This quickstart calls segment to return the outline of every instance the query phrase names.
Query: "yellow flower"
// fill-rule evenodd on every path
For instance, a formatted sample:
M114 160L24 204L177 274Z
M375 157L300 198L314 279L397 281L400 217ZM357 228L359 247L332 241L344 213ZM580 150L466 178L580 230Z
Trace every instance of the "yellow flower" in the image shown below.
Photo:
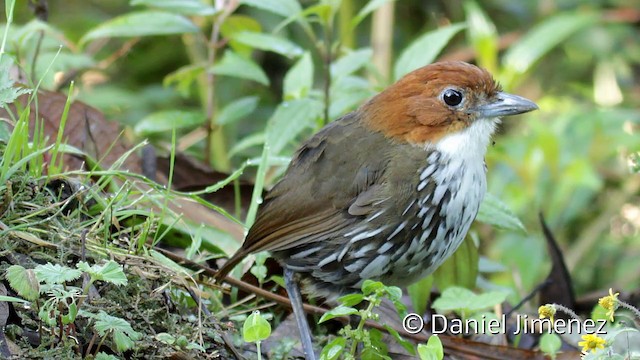
M614 294L611 288L609 290L609 295L599 299L598 304L607 310L606 316L612 321L614 320L613 315L614 317L615 310L619 307L619 302L618 297L619 293Z
M604 339L594 334L587 334L582 336L583 341L579 342L578 345L582 347L582 351L585 352L589 351L594 352L599 349L603 349L606 342Z
M538 312L540 319L549 318L552 322L556 311L555 307L551 304L547 304L539 307Z

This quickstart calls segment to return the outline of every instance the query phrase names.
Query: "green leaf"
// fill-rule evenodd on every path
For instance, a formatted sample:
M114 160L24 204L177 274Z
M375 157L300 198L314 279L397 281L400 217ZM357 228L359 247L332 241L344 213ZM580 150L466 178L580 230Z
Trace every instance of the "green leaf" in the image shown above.
M366 280L362 283L361 288L362 292L364 295L368 295L380 290L384 289L385 286L382 282L370 280Z
M85 34L79 43L83 44L90 40L102 38L119 37L132 37L181 34L186 33L194 33L199 31L198 27L187 18L181 15L160 11L142 11L138 12L133 12L123 15L102 23Z
M251 114L256 108L259 102L260 98L256 96L251 96L238 99L226 105L218 114L215 122L219 125L225 125L230 124Z
M448 43L454 35L466 27L466 24L454 24L426 33L415 40L406 48L402 52L398 58L394 68L394 79L397 80L406 74L414 70L431 63L435 60L437 56Z
M310 53L307 51L291 68L284 77L284 83L283 87L284 97L285 100L298 99L306 97L311 89L313 84L314 67Z
M260 32L262 28L261 24L253 18L245 15L240 15L234 14L227 18L222 25L220 30L223 38L228 39L230 47L236 52L245 58L249 58L253 50L253 47L244 44L237 41L233 40L234 35L238 33L247 31L254 32Z
M266 339L270 336L271 332L271 327L269 323L265 318L261 316L260 312L256 310L246 319L243 325L243 338L245 342L254 342L261 341Z
M420 344L417 346L418 354L421 360L442 360L444 356L443 346L441 341L437 335L433 335L429 337L426 345L424 344Z
M491 20L482 9L475 1L465 1L464 6L468 26L467 31L467 36L477 55L478 65L486 68L491 72L495 71L497 67L498 43L498 35L495 26Z
M203 65L199 64L190 64L182 67L169 74L164 78L163 82L163 86L169 86L175 84L176 88L180 95L184 97L188 97L191 91L192 85L199 77L203 73L205 69Z
M169 345L173 345L174 344L176 340L174 336L168 333L164 332L160 333L157 333L155 336L156 340L157 340L164 343Z
M338 359L345 349L346 343L346 339L342 337L338 337L323 347L320 356L320 360L334 360Z
M9 296L0 295L0 302L17 302L25 304L29 304L31 302L20 298Z
M376 10L383 5L391 1L396 1L394 0L370 0L358 13L352 20L351 23L352 28L354 28L365 18L371 13Z
M598 15L580 12L570 12L551 16L546 18L543 22L537 25L506 51L503 60L503 64L506 69L507 74L514 76L525 72L538 60L553 48L561 43L573 34L596 23L599 19Z
M296 15L302 11L302 9L299 2L295 0L271 0L267 1L263 0L240 0L240 4L255 7L284 17L288 17Z
M102 337L109 333L113 335L114 342L118 351L125 351L132 348L134 345L134 341L141 339L141 334L133 330L129 322L121 318L109 315L102 310L100 310L96 317L94 328L98 333Z
M209 69L213 74L230 76L243 79L252 80L266 86L269 85L269 79L260 66L251 60L240 56L231 50L226 50L223 57L219 62Z
M490 308L503 302L506 298L508 294L502 291L491 291L478 295L467 289L458 287L450 287L442 292L441 296L433 302L432 307L440 313L455 311L462 314L463 313L475 312Z
M348 307L352 307L362 302L364 298L364 294L353 293L355 294L350 294L342 296L343 297L338 298L338 303L339 303L344 306Z
M305 52L298 45L284 38L265 33L244 31L233 35L232 39L239 42L257 49L274 52L290 58L301 56Z
M526 229L520 220L511 210L508 206L492 194L486 193L477 215L476 219L481 222L492 225L498 228L507 230L516 231L526 234Z
M49 284L61 284L78 279L81 275L81 271L57 264L48 263L44 265L39 265L35 267L34 271L39 281Z
M419 314L424 314L426 310L428 302L430 298L433 281L433 276L427 276L417 282L412 284L407 287L408 293L410 297L414 311Z
M97 280L103 281L111 283L115 285L127 285L127 280L126 276L123 271L121 266L116 262L112 260L108 260L105 264L101 265L95 264L93 266L89 266L88 263L81 261L76 265L78 269L85 272L89 274L92 279Z
M335 79L340 79L357 71L372 61L373 51L369 48L364 48L351 52L335 61L331 66L331 76Z
M27 94L31 92L31 90L14 86L15 85L14 81L10 78L11 68L14 62L11 56L7 54L3 54L2 58L0 58L0 108L2 108L7 104L13 103L17 97L23 94Z
M205 4L200 0L132 0L129 4L133 6L138 5L143 5L174 13L177 13L185 15L191 15L206 16L215 14L216 12L215 8L209 5Z
M40 285L33 270L28 270L19 265L11 265L6 271L6 278L9 282L9 285L22 297L30 301L34 301L39 298Z
M555 354L559 351L562 345L562 340L557 334L553 333L544 332L539 340L539 344L540 350L546 354L552 356L550 357L555 358Z
M393 302L399 301L402 297L402 291L399 287L395 286L386 286L385 289L388 298Z
M203 113L199 111L165 110L167 111L159 111L148 115L139 121L134 127L134 131L136 135L141 137L159 134L165 134L175 129L192 129L205 123L206 119Z
M414 344L410 341L405 339L400 335L398 331L391 326L387 324L383 324L383 326L387 331L388 333L392 335L395 340L403 347L404 347L407 352L412 355L416 355L416 350L415 352Z
M63 324L69 324L74 322L78 313L78 307L75 301L73 300L68 305L65 301L64 303L68 310L68 312L60 317Z
M5 3L5 16L6 14L7 23L11 23L13 20L13 14L15 6L15 0L6 0Z
M104 353L105 352L100 352L96 355L95 360L120 360L119 358L113 355Z
M270 155L279 155L287 144L293 141L302 131L315 125L317 119L321 117L323 106L321 102L307 98L282 102L268 121L265 142L269 145Z
M339 317L347 316L357 314L358 310L352 307L344 306L345 305L340 305L336 307L323 314L318 323L322 323L329 320Z

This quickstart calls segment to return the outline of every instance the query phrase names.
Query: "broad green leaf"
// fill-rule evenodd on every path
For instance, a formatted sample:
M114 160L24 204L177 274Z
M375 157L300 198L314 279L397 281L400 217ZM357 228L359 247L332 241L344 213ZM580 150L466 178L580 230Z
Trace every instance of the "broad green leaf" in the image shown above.
M498 43L498 35L495 26L491 20L478 4L474 0L464 2L464 8L468 25L467 32L467 37L476 52L479 65L487 69L491 72L495 71L497 67Z
M514 76L525 72L539 59L556 46L563 42L570 36L578 31L596 23L599 19L598 15L588 13L570 12L547 17L543 22L537 25L506 51L503 60L503 64L506 69L507 74Z
M79 43L83 44L90 40L101 38L120 37L131 37L180 34L199 32L198 27L186 17L176 14L160 11L151 11L132 12L102 23L85 34Z
M466 24L454 24L426 33L415 40L406 48L401 53L394 67L394 79L397 80L406 74L414 70L433 62L441 51L448 43L453 36L466 27Z
M155 339L169 345L173 345L174 344L176 340L174 336L170 334L165 332L162 332L155 335Z
M458 287L450 287L442 292L441 296L433 302L432 307L440 313L443 313L451 311L457 311L465 309L469 306L470 302L474 301L476 294L467 289Z
M266 339L270 336L271 332L271 327L268 321L262 316L258 310L256 310L246 319L243 325L243 338L245 342L254 342L261 341Z
M474 288L476 284L479 263L477 246L471 235L467 236L459 247L450 258L447 259L433 274L434 280L439 289L444 289L453 286L459 286L467 288Z
M383 324L384 328L386 329L388 333L392 335L396 342L397 342L403 347L404 347L407 352L412 355L416 355L416 350L414 344L410 341L406 339L405 339L400 335L398 331L391 326L387 324Z
M269 1L261 0L240 0L241 4L258 8L284 17L288 17L293 16L303 11L299 2L295 0L267 0Z
M395 286L385 286L386 294L387 292L387 297L393 302L399 301L401 299L402 295L402 291L399 287Z
M135 331L127 321L121 318L109 315L102 310L100 310L96 317L94 328L100 336L104 336L107 334L112 334L117 350L122 352L132 348L134 345L134 341L141 339L141 334Z
M244 31L233 35L232 39L239 42L257 49L274 52L287 57L292 58L302 55L304 52L298 45L284 38L269 34L257 32Z
M306 97L312 87L314 71L313 62L310 53L307 51L294 65L287 73L284 78L284 83L283 87L284 97L285 100L298 99Z
M540 350L546 354L552 356L550 357L555 358L555 354L559 351L562 345L562 340L557 334L553 333L544 332L539 340L539 344Z
M306 98L296 100L286 101L280 104L269 120L266 131L265 137L265 141L269 146L270 153L272 156L280 154L286 145L294 140L304 129L311 128L322 115L322 102Z
M365 295L357 293L353 293L355 294L350 294L342 296L343 297L338 298L338 302L344 306L351 307L352 307L358 304L363 301Z
M266 86L269 85L269 80L263 69L254 62L241 56L230 50L227 50L222 59L208 70L218 75L223 75L255 81Z
M331 74L332 78L339 79L351 74L357 71L364 66L372 61L373 51L369 48L364 48L351 52L335 61L331 66Z
M174 13L177 13L185 15L193 15L206 16L215 14L216 12L215 8L202 2L201 0L132 0L130 4L133 6L138 5L143 5Z
M361 288L362 292L364 295L368 295L373 293L379 290L381 290L385 287L383 283L378 281L369 280L367 279L362 283Z
M71 301L70 305L65 302L63 303L66 305L68 312L60 317L63 324L69 324L74 322L77 316L78 312L78 307L75 301Z
M526 230L519 218L511 211L509 207L496 197L490 193L486 193L477 215L476 219L481 222L492 225L505 230L518 231L524 234Z
M28 270L21 266L17 265L11 265L6 271L6 278L9 282L9 285L22 297L30 301L34 301L38 299L40 290L39 283L33 270Z
M238 99L226 105L218 114L215 122L219 125L224 125L232 123L251 114L256 108L260 99L256 96L251 96Z
M477 311L491 308L496 305L500 304L506 300L508 293L504 291L489 291L477 295L473 303L467 309L471 311Z
M159 134L165 134L175 129L192 129L205 123L206 119L204 115L199 111L168 110L166 111L160 111L148 115L139 121L134 127L134 131L136 135L144 137L145 136Z
M71 268L57 264L48 263L43 265L39 265L34 268L34 271L39 281L50 284L61 284L78 279L81 276L81 272L76 269Z
M468 315L472 313L490 308L503 302L506 298L508 294L503 291L490 291L477 295L468 289L457 287L450 287L442 292L441 296L433 302L432 307L440 313L445 313L450 311L454 311Z
M376 10L383 5L391 1L396 1L394 0L370 0L358 13L351 21L351 27L355 27L364 19L371 13Z
M417 348L418 350L418 354L421 360L442 360L444 357L444 353L443 346L441 341L437 335L433 335L429 337L426 345L424 344L419 344Z
M13 103L17 97L23 94L28 94L32 90L16 86L14 81L10 78L11 70L10 70L14 63L13 59L8 54L4 54L0 60L0 108L7 104Z
M320 360L334 360L338 359L340 355L344 352L346 344L346 339L343 337L338 337L326 345L324 347L321 352L320 356Z
M247 31L252 32L260 32L262 28L261 24L255 19L249 16L234 14L227 18L222 25L220 30L223 38L228 39L230 47L237 53L246 58L250 57L253 50L253 47L237 41L233 39L234 35L238 33Z
M434 276L427 276L419 281L408 286L407 288L412 304L415 313L420 314L424 314L426 310L430 297Z
M358 310L352 307L344 306L345 305L340 305L324 313L318 322L318 323L322 323L329 320L339 317L347 316L357 314Z
M111 259L104 264L100 265L95 263L93 266L89 266L88 263L82 261L77 264L78 269L82 271L87 272L94 280L98 280L108 282L117 285L127 285L127 280L126 276L123 271L121 265Z
M119 360L121 359L113 355L104 353L105 352L100 352L96 355L95 360Z

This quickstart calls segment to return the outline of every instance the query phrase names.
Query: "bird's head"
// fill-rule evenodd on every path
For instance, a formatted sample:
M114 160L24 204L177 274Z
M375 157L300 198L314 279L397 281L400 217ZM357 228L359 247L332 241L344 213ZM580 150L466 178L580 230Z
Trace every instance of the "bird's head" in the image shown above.
M525 113L538 108L536 104L520 96L504 93L488 71L464 62L438 62L413 71L373 98L360 109L364 114L365 121L373 130L382 132L386 136L395 140L422 146L435 145L453 135L471 132L477 135L467 137L473 141L476 137L485 147L500 117Z

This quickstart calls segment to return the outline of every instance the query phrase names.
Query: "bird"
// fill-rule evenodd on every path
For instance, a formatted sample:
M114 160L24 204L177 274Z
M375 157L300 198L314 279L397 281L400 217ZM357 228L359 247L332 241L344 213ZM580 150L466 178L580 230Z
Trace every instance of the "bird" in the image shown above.
M539 108L535 103L521 96L506 93L487 70L465 62L447 61L429 64L411 72L349 113L326 125L302 144L295 153L285 173L266 195L241 247L219 270L217 278L222 280L246 255L267 250L283 265L285 284L300 332L306 359L315 359L309 328L304 315L298 281L308 295L333 301L340 296L357 291L366 279L380 281L387 285L406 286L430 274L448 258L461 244L477 214L487 188L485 154L501 117L525 113Z

